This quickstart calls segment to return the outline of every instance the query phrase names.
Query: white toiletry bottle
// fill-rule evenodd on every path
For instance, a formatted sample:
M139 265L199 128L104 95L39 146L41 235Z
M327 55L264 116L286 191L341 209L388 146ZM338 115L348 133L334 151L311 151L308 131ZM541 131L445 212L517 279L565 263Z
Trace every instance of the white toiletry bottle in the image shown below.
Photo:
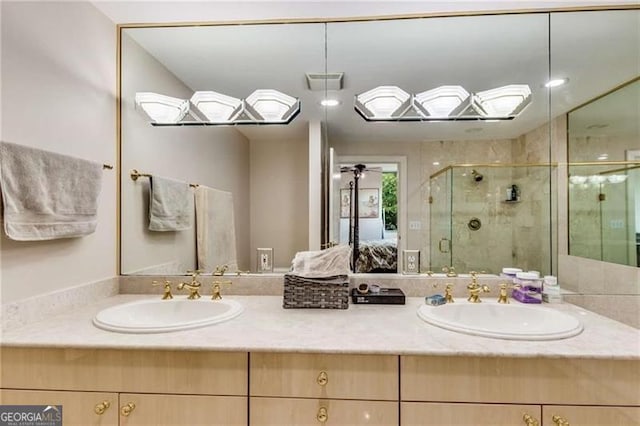
M549 276L544 276L542 298L542 300L547 303L562 303L562 298L560 288L557 281L557 277L548 275Z

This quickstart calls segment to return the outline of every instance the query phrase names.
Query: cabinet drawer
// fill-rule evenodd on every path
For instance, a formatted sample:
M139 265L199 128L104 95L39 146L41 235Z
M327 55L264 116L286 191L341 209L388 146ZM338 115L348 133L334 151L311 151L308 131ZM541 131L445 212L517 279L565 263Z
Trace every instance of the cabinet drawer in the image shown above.
M325 426L338 425L343 426L372 425L389 426L398 424L398 403L387 401L367 401L345 400L310 399L270 398L261 397L251 397L250 402L251 415L250 420L250 426L264 426L271 425L276 426L289 425L304 426L302 425Z
M574 406L543 406L543 425L555 425L554 416L559 416L571 425L590 426L606 426L610 425L623 426L636 426L640 425L640 407L596 407Z
M163 426L187 425L192 426L200 425L205 426L247 426L248 408L246 397L203 396L120 394L120 408L132 403L134 408L126 415L120 414L120 426L140 426L144 425Z
M612 405L640 405L640 393L637 388L640 381L640 362L631 360L495 358L404 356L401 359L401 400L406 401L421 401L505 403Z
M403 403L401 405L401 425L406 426L426 426L430 425L439 426L455 425L492 426L503 426L524 425L523 415L527 414L540 423L541 416L541 407L537 405L464 404L428 403Z
M394 356L360 355L294 354L278 354L252 353L250 361L251 386L250 396L266 396L386 400L398 400L398 358Z
M134 392L219 395L247 395L247 353L168 351L90 350L58 349L5 348L2 351L2 362L1 383L4 388L82 390L120 392Z
M118 426L118 395L114 393L82 392L48 391L2 390L0 394L0 405L62 405L62 424L66 426ZM103 406L104 410L102 414L96 414L96 407L106 402Z

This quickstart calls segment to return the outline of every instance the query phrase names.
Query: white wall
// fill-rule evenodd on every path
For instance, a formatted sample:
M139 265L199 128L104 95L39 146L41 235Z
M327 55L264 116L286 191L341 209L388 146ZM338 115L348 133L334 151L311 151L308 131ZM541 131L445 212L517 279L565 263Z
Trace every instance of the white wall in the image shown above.
M274 268L288 269L296 252L307 250L309 242L308 233L309 225L308 196L308 141L304 139L298 140L287 140L270 139L266 140L251 140L250 168L251 242L251 270L256 270L256 248L274 248Z
M0 138L4 141L21 144L105 163L116 165L115 91L116 87L116 29L114 24L91 4L75 2L2 2L1 54L2 58L1 84L2 122ZM99 202L98 225L95 233L87 237L40 242L17 242L9 240L2 231L0 254L2 265L1 302L5 303L81 284L116 276L116 170L106 170Z
M245 270L249 268L249 178L247 171L249 164L249 141L233 127L152 127L141 111L136 110L134 105L135 93L139 91L150 91L185 99L190 98L194 92L125 34L122 38L122 231L122 274L133 273L158 274L182 274L196 266L195 220L192 229L174 232L153 232L148 230L149 179L141 178L134 182L128 174L133 169L186 182L200 184L233 193L236 231L236 247L239 268Z

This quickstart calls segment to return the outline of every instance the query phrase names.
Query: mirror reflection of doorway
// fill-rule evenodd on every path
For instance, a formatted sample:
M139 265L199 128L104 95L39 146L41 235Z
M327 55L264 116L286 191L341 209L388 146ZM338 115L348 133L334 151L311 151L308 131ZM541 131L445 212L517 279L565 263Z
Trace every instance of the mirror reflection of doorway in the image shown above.
M354 256L352 260L354 272L365 273L397 273L398 269L398 163L369 163L365 164L340 163L341 176L339 185L340 197L339 244L349 244L354 252Z

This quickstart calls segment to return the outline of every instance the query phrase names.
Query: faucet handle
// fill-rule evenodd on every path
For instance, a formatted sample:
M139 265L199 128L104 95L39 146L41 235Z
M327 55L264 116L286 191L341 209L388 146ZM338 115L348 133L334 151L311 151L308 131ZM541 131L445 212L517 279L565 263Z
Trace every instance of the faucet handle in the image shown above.
M215 280L211 283L212 285L212 300L218 300L222 299L221 295L220 286L221 284L225 284L232 285L232 281L228 280L224 281Z
M452 290L453 284L449 283L447 283L445 287L445 302L448 303L454 303L454 300L452 294Z
M159 282L155 280L151 282L153 287L154 286L164 285L164 291L162 299L165 300L169 299L173 299L173 296L171 290L171 286L172 282L168 280L165 280L164 283Z
M198 277L198 276L204 272L203 270L197 269L195 270L186 270L187 274L191 275L192 279L192 281L195 281Z
M214 276L224 276L225 272L228 270L228 265L224 264L225 265L217 265L213 273L211 274Z

